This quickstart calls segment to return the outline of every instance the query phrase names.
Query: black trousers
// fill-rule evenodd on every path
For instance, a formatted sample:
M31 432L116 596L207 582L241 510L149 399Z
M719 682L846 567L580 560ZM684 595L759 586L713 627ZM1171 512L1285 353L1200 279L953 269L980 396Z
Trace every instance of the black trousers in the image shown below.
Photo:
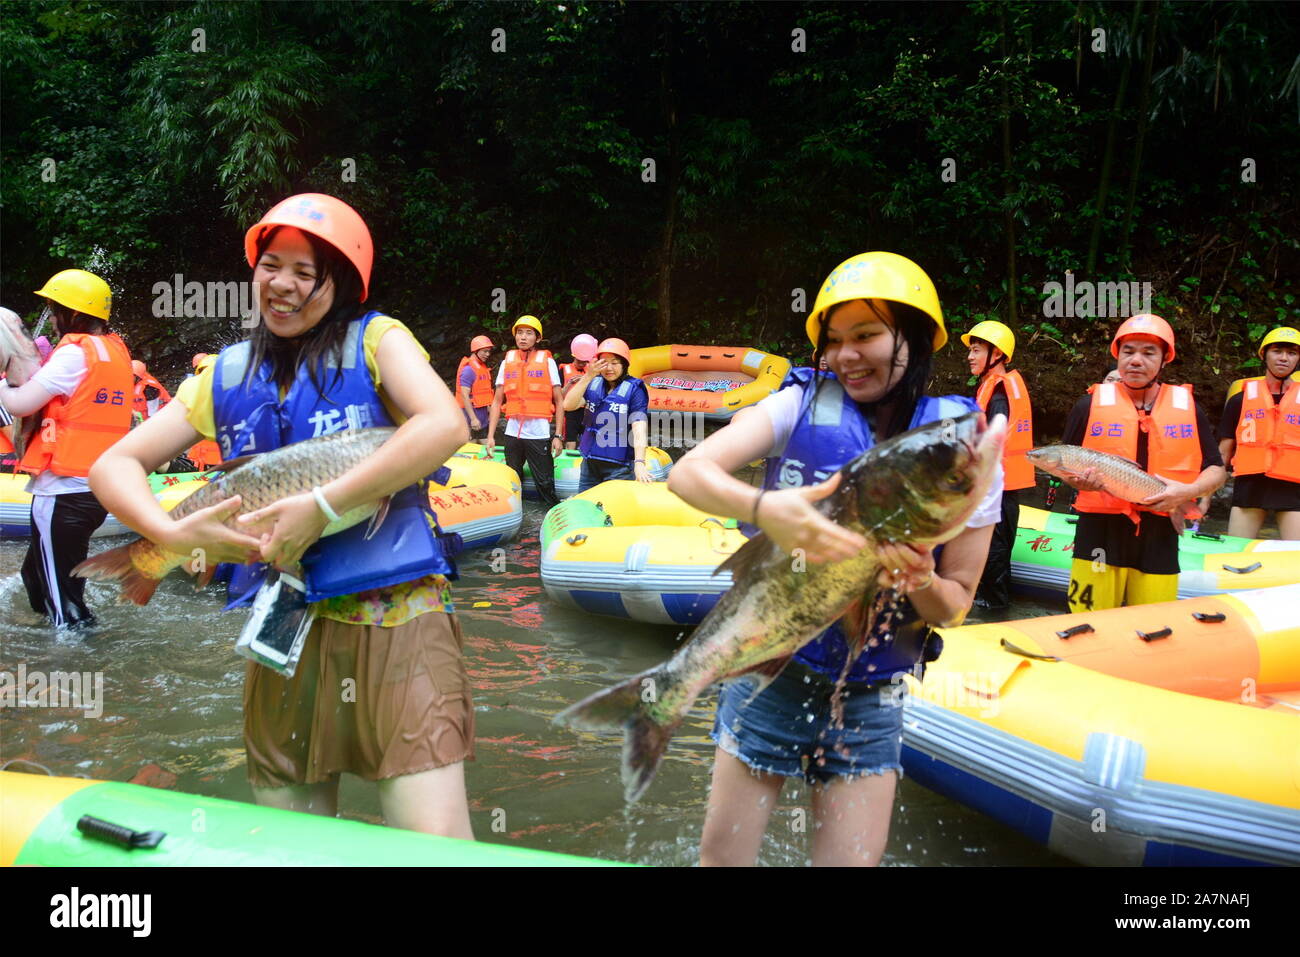
M1011 599L1011 559L1018 525L1019 507L1019 490L1002 492L1002 519L994 528L986 564L974 598L976 606L985 609L1002 609L1009 606Z
M549 508L559 502L555 489L554 478L554 459L550 451L551 439L523 439L507 435L503 440L506 464L515 470L522 477L525 458L542 503Z
M71 577L71 569L87 557L91 535L105 520L107 512L91 492L50 495L35 495L32 501L31 542L20 572L33 610L50 618L55 626L92 625L97 620L84 603L85 579Z

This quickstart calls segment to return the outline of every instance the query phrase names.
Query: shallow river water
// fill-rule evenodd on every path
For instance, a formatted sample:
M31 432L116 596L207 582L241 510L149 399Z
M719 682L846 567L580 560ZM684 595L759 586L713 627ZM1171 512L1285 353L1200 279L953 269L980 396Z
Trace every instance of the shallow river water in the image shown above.
M467 764L467 785L477 839L654 865L692 865L697 859L713 750L709 737L716 696L705 695L674 739L656 779L640 804L625 808L618 773L621 739L554 728L549 721L563 707L612 682L655 665L669 655L683 636L683 630L595 617L551 603L538 580L538 530L544 511L528 502L521 538L506 548L506 570L496 573L488 551L460 555L461 578L453 587L477 709L477 759ZM146 607L113 604L116 587L90 583L87 595L102 624L91 635L57 635L30 612L18 573L27 543L0 541L0 670L103 672L103 714L97 718L73 709L0 708L0 764L16 758L38 762L57 774L142 783L239 801L252 800L245 776L241 701L244 661L232 652L245 613L224 613L217 588L197 593L182 575L169 578ZM897 796L886 865L1057 865L1068 863L991 820L904 780ZM759 863L773 865L805 865L811 842L801 823L811 818L808 788L794 781L786 785L770 825ZM345 775L340 800L342 816L378 823L381 815L375 786ZM1014 605L1012 618L1063 612L1064 608L1028 602ZM94 540L92 552L126 542L126 538Z

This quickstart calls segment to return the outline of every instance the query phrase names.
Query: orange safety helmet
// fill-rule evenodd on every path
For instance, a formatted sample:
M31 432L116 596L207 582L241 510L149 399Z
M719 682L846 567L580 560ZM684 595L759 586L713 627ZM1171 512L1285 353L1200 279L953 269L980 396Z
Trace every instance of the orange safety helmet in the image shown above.
M1152 336L1164 342L1167 347L1165 362L1172 362L1175 357L1175 338L1172 328L1166 320L1153 314L1140 314L1131 317L1123 322L1117 330L1112 341L1110 350L1113 357L1119 358L1119 343L1122 338L1139 334Z
M210 354L206 353L196 353L192 358L192 368L197 370L202 362L209 357Z
M332 196L316 193L305 193L289 197L276 205L255 225L248 230L245 237L246 258L250 267L256 265L258 243L269 229L275 226L287 226L315 236L333 246L349 260L357 270L362 282L361 302L367 300L374 255L373 242L364 220L351 206Z
M600 342L596 350L596 355L598 356L604 353L609 353L620 356L629 364L631 363L630 349L624 340L617 338L608 338Z
M493 341L487 335L478 335L471 340L470 347L470 352L473 353L485 348L494 349L495 347Z
M147 371L145 364L141 360L133 359L131 363L133 374L138 377L143 377Z

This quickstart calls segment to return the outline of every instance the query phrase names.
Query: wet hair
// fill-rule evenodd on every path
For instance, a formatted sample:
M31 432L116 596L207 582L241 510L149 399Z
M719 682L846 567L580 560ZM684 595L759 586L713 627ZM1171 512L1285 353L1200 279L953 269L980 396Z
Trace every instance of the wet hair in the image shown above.
M326 389L321 376L330 358L335 362L334 383L341 377L343 343L346 336L348 323L360 315L362 286L361 278L354 265L333 246L310 233L303 232L314 253L316 281L306 302L311 302L330 279L334 284L334 298L329 310L313 328L295 338L282 338L271 332L264 322L259 322L250 334L251 354L245 380L250 382L264 360L271 363L271 380L286 390L294 381L299 365L305 365L312 383L322 394ZM277 226L267 231L257 242L255 263L259 261L275 236L283 227Z
M77 311L52 300L47 300L50 314L55 326L56 332L61 336L72 333L81 334L102 335L108 333L108 327L105 321L93 316Z
M880 399L872 403L857 402L859 408L874 419L874 413L879 406L892 404L892 415L887 423L876 422L874 430L877 443L907 430L931 375L933 363L933 339L937 327L935 321L928 315L915 307L894 301L890 302L895 321L890 324L871 300L862 300L876 316L893 330L892 366L899 366L903 343L908 347L908 361L900 378ZM827 350L830 319L842 303L831 307L823 318L813 359L816 385L815 389L820 390L828 375L817 367Z

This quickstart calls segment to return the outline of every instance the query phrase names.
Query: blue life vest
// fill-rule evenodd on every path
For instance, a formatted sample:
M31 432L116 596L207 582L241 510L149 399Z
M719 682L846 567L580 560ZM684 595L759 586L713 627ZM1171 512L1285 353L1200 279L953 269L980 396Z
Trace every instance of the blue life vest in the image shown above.
M859 406L845 391L832 372L821 372L821 389L817 389L817 369L794 368L785 384L802 386L804 393L796 425L781 457L768 459L764 488L787 488L819 483L877 443ZM913 669L920 662L937 659L943 642L917 614L910 602L902 599L888 631L878 620L870 638L879 644L866 647L846 677L850 682L876 682ZM798 651L794 658L816 671L839 677L851 647L840 621ZM980 411L974 400L961 396L921 397L908 428ZM753 526L743 527L748 535L756 531ZM934 550L937 563L942 546Z
M245 340L221 351L213 372L213 396L216 437L225 459L269 451L289 444L348 429L391 426L395 424L378 395L365 362L364 333L370 321L382 313L372 312L350 323L342 346L342 367L331 356L317 372L323 391L313 385L305 364L299 367L294 381L282 401L267 361L245 382L252 344ZM423 482L394 492L384 523L368 541L366 522L317 541L302 557L308 602L393 585L436 573L456 579L455 564L435 531L436 523ZM228 583L229 608L250 601L265 576L266 564L233 566Z
M630 404L639 392L643 400L636 411L643 412L648 403L648 392L642 380L627 375L615 388L606 392L609 383L599 376L590 383L584 396L586 403L583 432L579 442L579 450L584 457L610 462L625 463L632 460L634 453L631 443Z

